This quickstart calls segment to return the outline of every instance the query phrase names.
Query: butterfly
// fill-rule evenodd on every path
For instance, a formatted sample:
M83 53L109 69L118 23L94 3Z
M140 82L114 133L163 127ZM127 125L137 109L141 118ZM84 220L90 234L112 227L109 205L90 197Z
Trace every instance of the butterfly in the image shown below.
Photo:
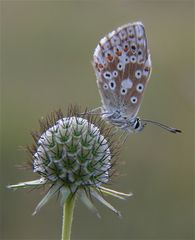
M101 39L94 52L92 63L96 74L97 82L102 104L101 113L101 117L113 125L129 132L140 132L148 123L152 123L161 127L173 133L182 132L178 129L169 127L161 123L150 120L141 119L137 116L142 100L143 96L151 74L151 58L147 43L147 39L144 26L141 22L134 22L122 26L111 32Z

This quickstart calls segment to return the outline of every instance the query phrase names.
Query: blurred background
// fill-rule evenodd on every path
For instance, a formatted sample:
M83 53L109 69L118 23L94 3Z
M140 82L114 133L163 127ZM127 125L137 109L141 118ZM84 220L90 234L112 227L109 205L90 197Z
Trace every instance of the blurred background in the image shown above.
M50 1L19 1L1 1L1 134L1 186L0 197L1 207L0 214L1 218L0 235L2 240L15 239L37 240L46 239L60 239L62 210L56 197L50 201L36 216L32 217L32 213L36 205L44 195L39 191L19 190L15 192L6 189L6 185L24 181L36 179L38 175L16 168L30 158L19 148L33 142L29 132L38 128L38 119L59 108L66 112L68 105L76 103L84 107L94 108L100 106L100 100L91 63L93 51L102 36L123 24L135 21L142 21L145 26L152 58L153 68L151 79L144 96L139 116L161 122L182 129L183 133L176 136L154 126L148 126L142 133L130 135L121 152L120 176L113 179L111 188L126 192L132 191L135 195L126 201L108 199L124 216L120 219L103 206L97 203L102 219L98 219L78 201L76 206L73 227L72 239L157 239L161 240L182 239L193 239L193 149L194 145L193 138L193 46L193 1Z

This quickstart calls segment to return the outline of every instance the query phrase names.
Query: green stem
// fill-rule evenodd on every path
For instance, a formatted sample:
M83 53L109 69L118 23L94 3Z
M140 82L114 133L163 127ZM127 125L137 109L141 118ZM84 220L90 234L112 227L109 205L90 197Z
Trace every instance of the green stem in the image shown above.
M70 195L67 199L64 204L63 211L63 219L62 232L62 236L61 240L70 240L71 232L71 228L72 224L73 216L75 201L75 193L74 195Z

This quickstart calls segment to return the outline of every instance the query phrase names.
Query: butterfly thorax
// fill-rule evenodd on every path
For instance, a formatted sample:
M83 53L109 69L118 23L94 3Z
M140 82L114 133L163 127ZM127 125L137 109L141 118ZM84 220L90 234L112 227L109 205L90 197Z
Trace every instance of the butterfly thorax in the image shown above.
M141 118L136 117L132 118L129 118L125 116L123 116L119 110L114 111L116 112L110 113L102 111L102 118L103 118L110 123L115 126L124 130L127 130L129 132L138 132L142 130L144 128L145 124L142 123L140 119Z

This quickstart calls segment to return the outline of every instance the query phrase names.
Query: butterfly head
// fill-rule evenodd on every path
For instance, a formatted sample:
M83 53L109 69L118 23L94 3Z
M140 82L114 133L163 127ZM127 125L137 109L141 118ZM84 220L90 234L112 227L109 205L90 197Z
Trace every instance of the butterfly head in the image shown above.
M155 121L142 119L142 121L139 117L135 118L132 122L132 120L130 120L130 127L126 129L130 132L136 132L134 133L142 131L144 127L148 124L152 124L162 128L172 133L181 133L182 131L176 128L170 127L161 123Z
M137 133L138 132L142 131L143 129L146 125L146 123L142 122L140 118L136 117L133 121L131 119L131 121L128 128L127 129L128 131Z

